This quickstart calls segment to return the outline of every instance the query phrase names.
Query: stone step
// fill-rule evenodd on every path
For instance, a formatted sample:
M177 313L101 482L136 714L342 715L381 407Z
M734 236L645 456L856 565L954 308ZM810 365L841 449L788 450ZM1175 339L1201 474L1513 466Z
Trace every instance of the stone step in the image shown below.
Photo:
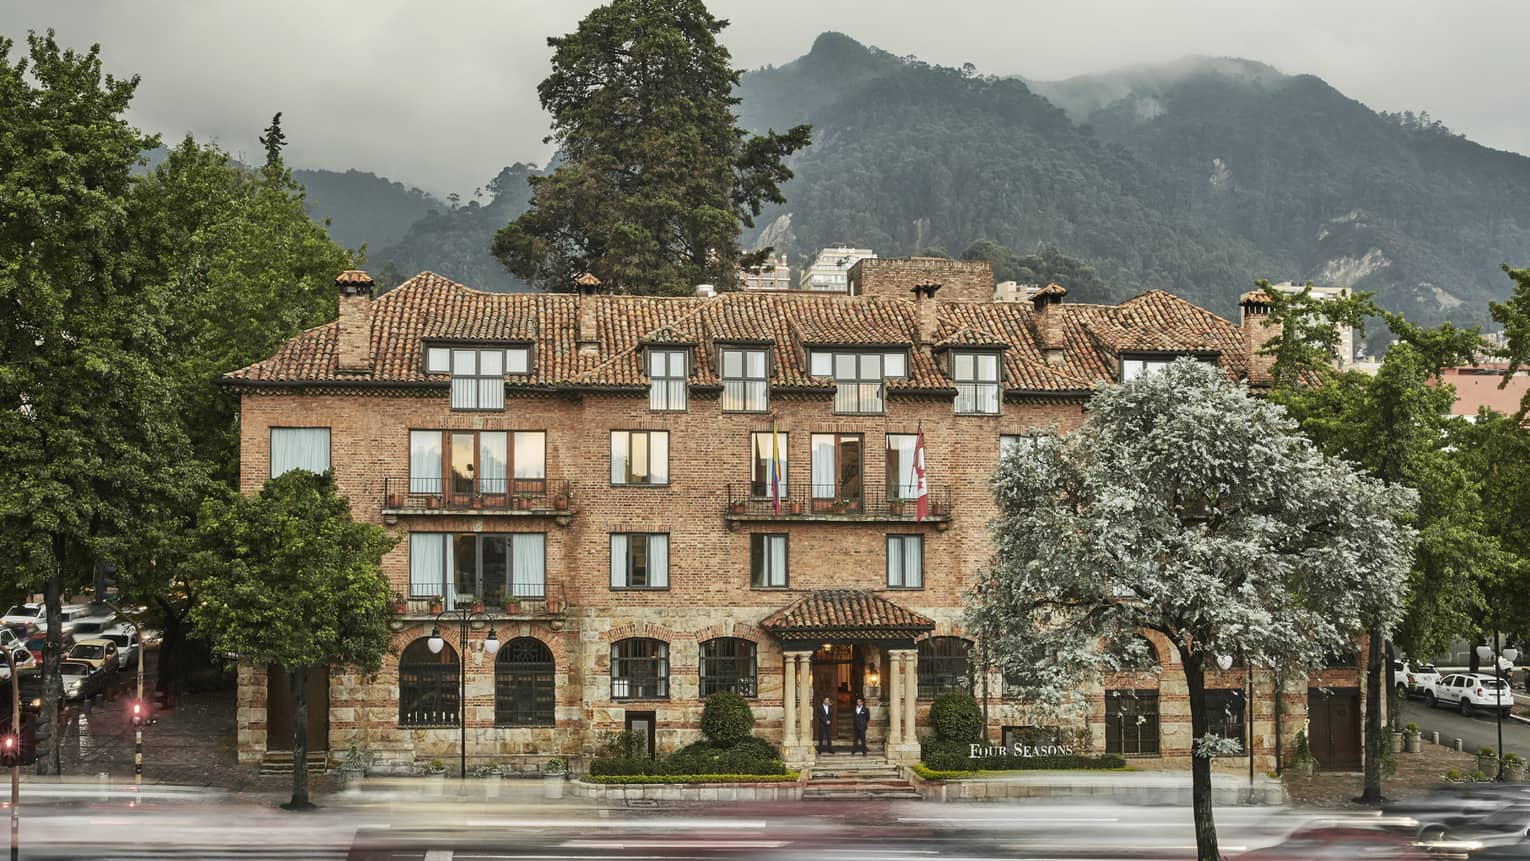
M294 767L294 760L292 751L268 751L264 755L259 768L259 775L291 775ZM328 753L324 751L309 751L307 758L307 767L310 774L323 774L327 772L328 762Z
M871 769L814 768L811 774L811 781L839 779L862 780L901 780L901 774L898 769L890 767Z
M831 801L881 800L897 800L901 799L916 800L921 798L918 792L904 783L902 787L874 788L846 788L828 789L812 788L804 789L801 796L802 800Z

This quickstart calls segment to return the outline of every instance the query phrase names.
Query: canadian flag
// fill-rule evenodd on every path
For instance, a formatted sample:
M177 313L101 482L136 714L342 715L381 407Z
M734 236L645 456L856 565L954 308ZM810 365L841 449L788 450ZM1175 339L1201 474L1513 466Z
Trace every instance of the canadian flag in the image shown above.
M925 444L922 426L918 431L914 453L914 470L916 505L916 520L921 521L929 515L929 499L925 460Z

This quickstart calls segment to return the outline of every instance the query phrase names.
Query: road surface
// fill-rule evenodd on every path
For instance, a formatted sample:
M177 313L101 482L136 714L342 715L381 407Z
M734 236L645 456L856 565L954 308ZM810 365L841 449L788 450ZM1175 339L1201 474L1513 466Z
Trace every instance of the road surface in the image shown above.
M1410 700L1402 710L1403 723L1416 723L1425 734L1427 740L1429 731L1439 731L1441 744L1451 745L1456 737L1462 739L1464 752L1473 753L1483 746L1497 748L1497 717L1491 713L1480 712L1471 718L1462 717L1457 711L1443 707L1430 709L1420 700ZM1530 725L1506 717L1503 721L1503 747L1505 753L1513 752L1530 761Z

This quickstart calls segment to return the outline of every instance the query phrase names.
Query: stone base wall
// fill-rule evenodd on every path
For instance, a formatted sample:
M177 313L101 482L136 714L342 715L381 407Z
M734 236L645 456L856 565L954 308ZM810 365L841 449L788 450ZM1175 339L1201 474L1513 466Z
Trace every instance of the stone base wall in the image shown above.
M791 781L688 784L603 784L575 781L570 784L570 793L575 797L608 802L623 803L636 800L673 802L794 801L801 799L803 783Z
M942 801L1008 800L1027 798L1106 799L1119 803L1152 805L1173 804L1188 807L1191 803L1191 786L1187 779L1164 780L1155 776L1116 772L1103 774L1080 771L967 780L927 781L905 768L905 775L925 800ZM1286 798L1281 781L1258 775L1251 791L1248 783L1215 775L1213 782L1213 801L1218 806L1282 804Z

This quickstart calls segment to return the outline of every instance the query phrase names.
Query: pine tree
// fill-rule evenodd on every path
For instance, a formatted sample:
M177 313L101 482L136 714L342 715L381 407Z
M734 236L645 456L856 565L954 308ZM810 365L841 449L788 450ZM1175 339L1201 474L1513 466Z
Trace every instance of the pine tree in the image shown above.
M728 22L713 17L701 0L615 0L592 11L572 34L547 40L554 51L551 74L537 88L542 105L550 114L563 163L550 175L530 177L534 195L529 210L497 233L492 251L511 272L544 289L571 289L573 277L586 270L623 293L673 293L705 281L730 288L741 260L739 233L767 203L782 203L780 185L792 177L784 159L810 142L808 125L751 137L736 125L734 92L741 72L730 67L730 54L716 39Z
M263 130L263 134L259 138L259 142L266 148L266 156L265 167L269 169L279 168L282 163L282 150L286 144L286 137L281 127L282 112L276 112L273 117L270 126Z

